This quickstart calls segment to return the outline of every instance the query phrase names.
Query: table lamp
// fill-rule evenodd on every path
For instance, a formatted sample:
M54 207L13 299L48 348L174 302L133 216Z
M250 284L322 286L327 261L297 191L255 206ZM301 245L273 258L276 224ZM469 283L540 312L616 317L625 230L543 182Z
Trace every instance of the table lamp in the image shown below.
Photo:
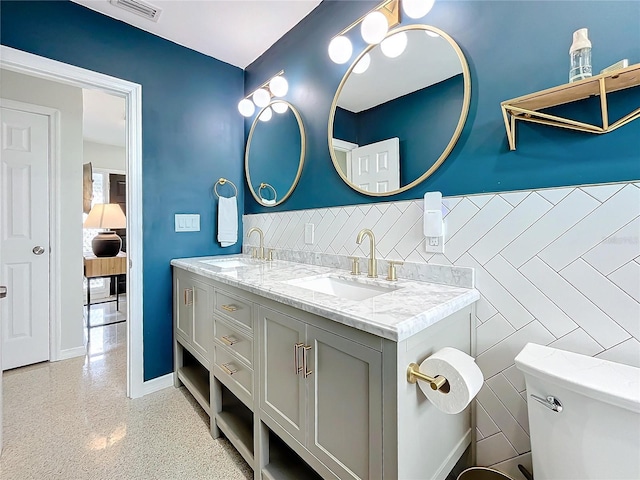
M105 229L126 228L126 218L119 204L108 203L106 204L95 204L92 208L83 225L84 228L99 229ZM113 231L99 232L92 240L92 248L93 252L96 257L112 257L117 255L121 249L122 241L120 237Z

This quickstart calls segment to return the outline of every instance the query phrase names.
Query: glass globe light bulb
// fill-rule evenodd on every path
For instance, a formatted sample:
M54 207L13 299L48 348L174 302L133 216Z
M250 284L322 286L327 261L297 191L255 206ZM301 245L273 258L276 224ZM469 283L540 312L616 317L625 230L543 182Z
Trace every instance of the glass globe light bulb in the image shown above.
M366 53L358 62L354 67L352 71L356 74L361 74L365 72L369 67L371 62L371 58L369 53Z
M250 100L246 98L239 102L238 107L239 112L245 117L249 117L253 115L255 111L255 107L254 103Z
M347 37L343 36L339 36L332 39L329 45L328 50L329 56L333 62L339 64L343 64L347 62L351 57L353 50L352 43Z
M374 11L367 15L362 22L361 27L361 34L363 39L370 44L379 44L384 38L388 31L388 23L386 17L380 11Z
M271 107L276 113L280 114L284 113L288 110L288 106L286 103L282 102L276 102L271 105Z
M253 93L253 101L255 105L262 108L268 105L271 99L269 92L265 88L260 88Z
M409 17L415 19L421 18L425 16L432 8L436 0L402 0L402 5L404 13Z
M395 58L402 54L406 48L408 40L407 36L405 32L400 32L382 40L380 46L382 51L384 55L390 58Z
M274 96L278 97L282 97L286 95L288 91L288 83L286 79L282 75L278 75L272 79L269 84L269 89Z
M270 107L266 107L260 115L259 118L260 120L265 122L269 121L272 117L273 113L271 108Z

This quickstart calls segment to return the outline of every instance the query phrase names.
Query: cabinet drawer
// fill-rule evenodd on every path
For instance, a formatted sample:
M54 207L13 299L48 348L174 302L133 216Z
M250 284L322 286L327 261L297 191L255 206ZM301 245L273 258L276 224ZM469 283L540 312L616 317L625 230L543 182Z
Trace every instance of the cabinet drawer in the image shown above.
M233 392L237 396L247 404L251 406L253 397L253 372L251 368L247 366L224 348L216 344L214 346L214 375Z
M215 311L222 316L233 320L239 322L252 330L253 329L252 314L252 304L248 301L239 297L230 295L225 292L216 289L215 296Z
M215 341L226 346L230 350L232 351L250 366L253 366L253 340L238 328L220 319L214 319L214 335Z

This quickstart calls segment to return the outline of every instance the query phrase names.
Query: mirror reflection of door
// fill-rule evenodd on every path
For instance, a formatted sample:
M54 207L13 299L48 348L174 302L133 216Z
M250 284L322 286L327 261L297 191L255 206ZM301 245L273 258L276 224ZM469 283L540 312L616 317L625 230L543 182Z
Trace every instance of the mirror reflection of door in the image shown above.
M351 152L351 166L348 177L351 182L359 186L360 189L370 192L380 193L384 193L398 189L400 185L399 139L397 137L355 148Z

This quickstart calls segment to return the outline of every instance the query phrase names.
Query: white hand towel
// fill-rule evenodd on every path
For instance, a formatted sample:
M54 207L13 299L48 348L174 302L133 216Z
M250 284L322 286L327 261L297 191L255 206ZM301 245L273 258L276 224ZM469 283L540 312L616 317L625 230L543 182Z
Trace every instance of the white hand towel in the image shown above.
M237 200L236 196L232 197L224 197L220 196L218 204L218 232L217 237L222 247L229 247L237 242L238 229L237 210Z

